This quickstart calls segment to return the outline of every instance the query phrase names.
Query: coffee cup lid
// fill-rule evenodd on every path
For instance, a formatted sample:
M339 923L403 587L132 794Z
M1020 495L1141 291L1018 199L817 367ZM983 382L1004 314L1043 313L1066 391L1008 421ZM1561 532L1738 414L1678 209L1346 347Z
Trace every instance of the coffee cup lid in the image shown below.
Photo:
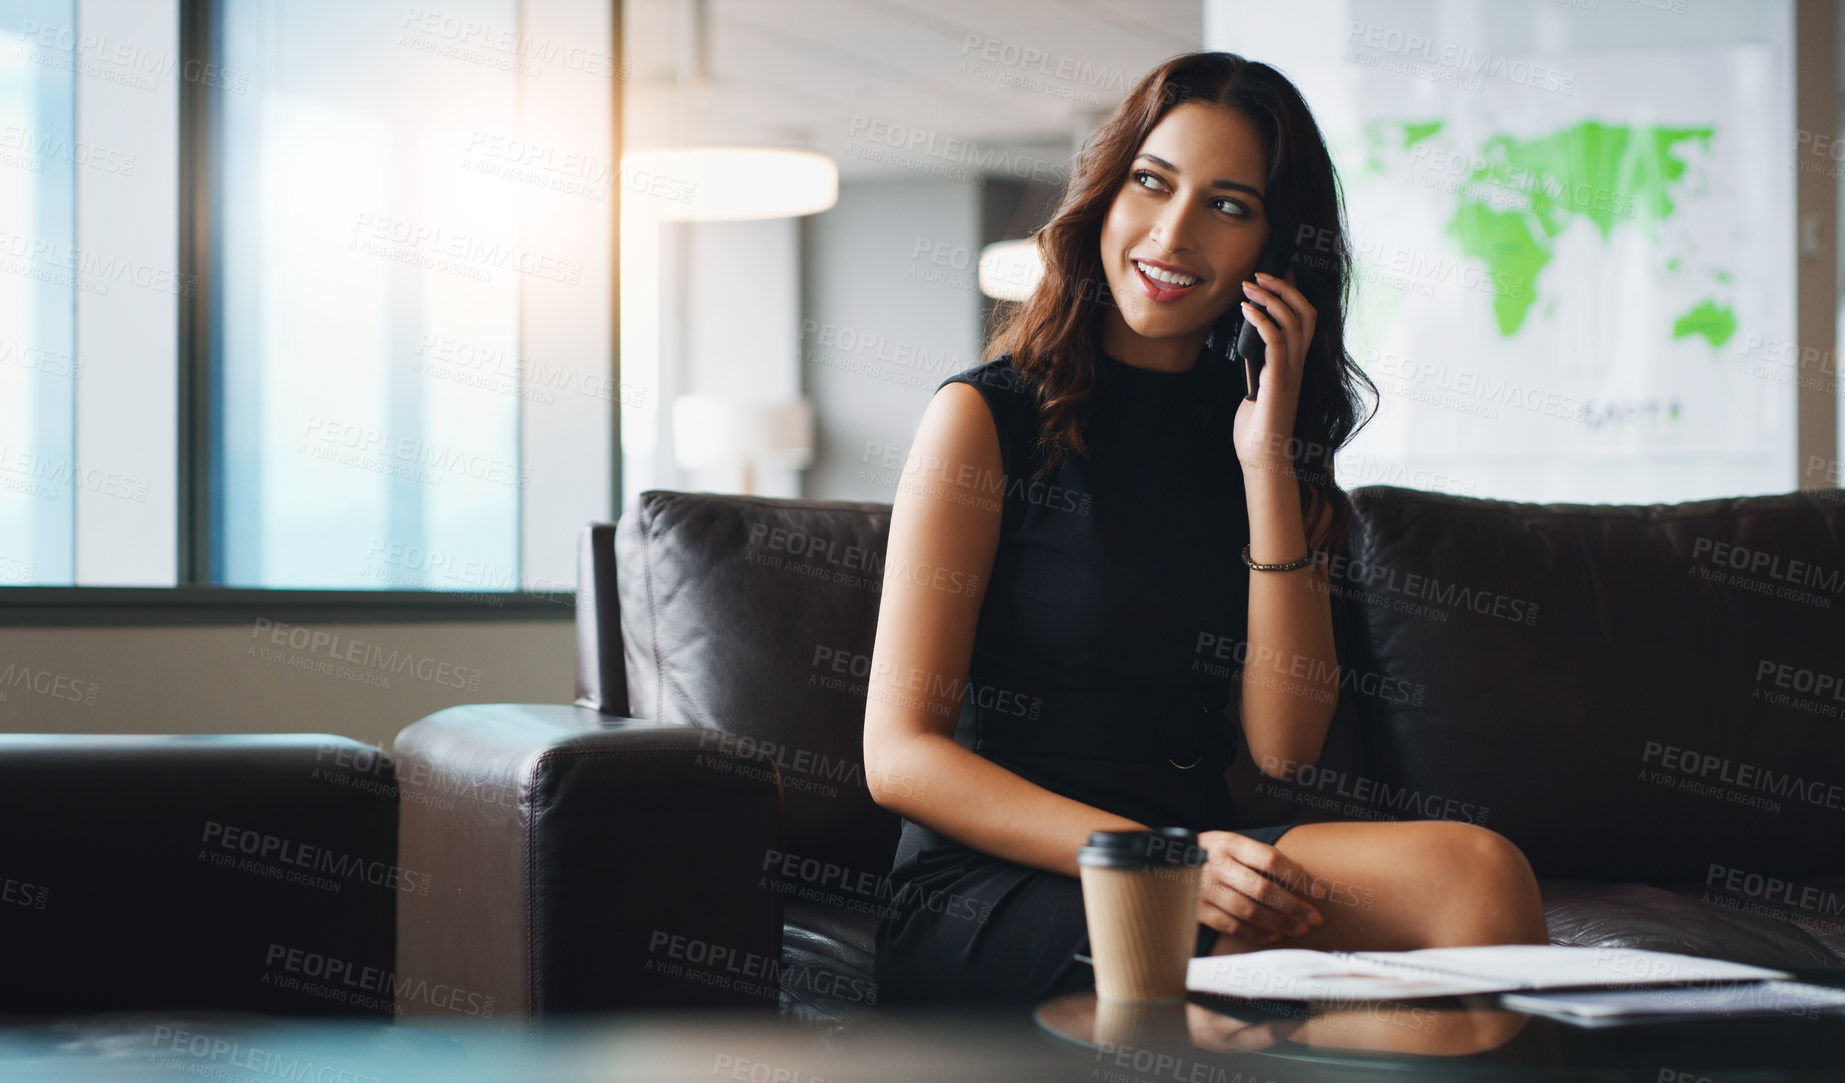
M1207 855L1196 843L1196 834L1184 827L1160 827L1149 830L1091 832L1088 845L1079 849L1078 866L1117 868L1141 868L1163 866L1195 867L1204 864Z

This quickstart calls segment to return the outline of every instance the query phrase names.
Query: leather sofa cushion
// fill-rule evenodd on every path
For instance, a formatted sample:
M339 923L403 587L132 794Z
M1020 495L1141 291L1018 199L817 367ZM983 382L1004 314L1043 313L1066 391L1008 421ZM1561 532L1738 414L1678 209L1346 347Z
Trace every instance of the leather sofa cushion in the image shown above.
M1837 967L1845 964L1836 935L1830 939L1784 917L1730 908L1712 900L1716 897L1700 884L1656 885L1567 880L1541 881L1551 942L1580 946L1632 948L1681 953L1776 968ZM1845 887L1845 880L1835 879L1837 888Z
M822 904L797 902L787 904L779 979L782 1009L788 1014L824 1029L844 1024L874 1011L881 998L873 975L878 917Z

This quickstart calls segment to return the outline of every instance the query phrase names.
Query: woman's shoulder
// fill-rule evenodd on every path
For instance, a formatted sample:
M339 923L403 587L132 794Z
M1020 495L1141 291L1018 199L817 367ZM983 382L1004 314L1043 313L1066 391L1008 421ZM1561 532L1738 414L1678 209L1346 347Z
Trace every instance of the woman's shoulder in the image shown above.
M971 367L941 381L936 390L953 383L965 383L975 388L986 403L1000 440L1002 468L1009 476L1027 471L1039 461L1033 447L1039 422L1035 382L1015 366L1009 349L992 360Z
M992 360L971 367L946 378L937 386L937 390L953 382L963 382L972 385L997 408L1014 409L1022 408L1029 409L1034 405L1033 382L1013 364L1011 351L1007 350Z

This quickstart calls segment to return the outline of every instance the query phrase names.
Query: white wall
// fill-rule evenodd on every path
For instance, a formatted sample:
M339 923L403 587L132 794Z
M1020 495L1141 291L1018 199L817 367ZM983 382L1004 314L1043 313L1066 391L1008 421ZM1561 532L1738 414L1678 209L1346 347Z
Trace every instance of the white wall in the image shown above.
M788 218L709 222L660 222L632 214L624 220L622 326L623 384L645 389L645 395L623 410L624 506L646 489L740 492L741 470L717 466L682 469L674 459L673 403L679 395L704 394L755 402L784 403L800 395L798 353L800 305L799 223ZM799 491L798 470L758 466L752 487L759 496L795 496Z
M1512 499L1641 503L1792 490L1798 485L1793 374L1777 372L1762 344L1797 340L1792 0L1337 0L1285 7L1240 0L1204 0L1204 47L1236 51L1293 75L1328 130L1351 113L1349 94L1371 94L1394 73L1390 100L1368 97L1364 116L1402 110L1406 120L1452 106L1457 116L1474 115L1519 93L1491 78L1483 96L1443 79L1457 71L1428 59L1459 51L1513 58L1550 58L1585 77L1569 97L1548 97L1586 119L1621 120L1648 106L1610 99L1604 63L1656 52L1696 86L1701 57L1665 51L1756 46L1761 62L1717 73L1722 87L1763 72L1748 124L1728 115L1718 127L1712 188L1748 198L1713 199L1699 221L1730 231L1702 249L1736 251L1721 301L1735 313L1736 330L1722 343L1669 342L1668 295L1653 285L1653 251L1630 229L1601 242L1573 225L1556 240L1557 266L1604 271L1601 278L1538 279L1546 305L1563 296L1555 321L1528 319L1502 355L1480 330L1477 306L1456 310L1471 323L1425 334L1427 305L1403 304L1373 283L1393 269L1379 259L1359 259L1358 310L1383 313L1369 329L1401 358L1562 395L1603 419L1613 407L1670 407L1592 432L1579 423L1452 391L1449 380L1383 376L1384 408L1340 458L1340 476L1349 484L1387 483ZM1368 231L1363 212L1350 222L1355 245L1385 234L1388 251L1402 254L1389 229ZM1432 233L1412 256L1447 259L1453 246ZM1451 357L1446 341L1484 344L1479 351ZM1357 323L1348 323L1348 344L1364 365ZM1348 194L1364 178L1348 168ZM1431 276L1418 287L1451 290ZM1390 45L1370 47L1379 28ZM1444 481L1413 480L1428 471Z
M519 332L524 378L537 392L521 396L520 466L530 478L521 495L519 557L522 588L541 593L575 587L577 537L582 525L614 516L613 398L636 392L629 388L609 389L608 378L614 365L612 211L619 190L618 155L612 145L612 73L602 67L612 36L613 7L566 0L522 0L518 7L524 41L582 43L582 65L552 64L520 83L520 138L531 144L555 149L558 161L576 155L587 164L581 170L607 189L585 185L554 191L538 184L521 185L519 198L521 248L581 267L572 282L537 274L521 275ZM553 394L551 387L594 391Z
M470 702L569 703L574 695L574 625L568 620L348 625L310 624L306 648L288 646L293 630L275 625L91 628L0 628L0 732L117 733L333 733L386 747L399 730L435 710ZM390 673L392 652L411 661L401 672Z
M800 395L800 372L797 356L800 317L799 226L796 219L782 218L689 224L683 228L688 247L687 275L675 285L684 291L683 355L680 392L721 395L743 401L773 403L790 401ZM754 490L757 495L787 497L799 494L798 470L760 467L755 471ZM682 489L734 491L737 471L714 467L697 469L684 476Z
M1791 0L1683 0L1680 11L1670 10L1679 0L1443 0L1320 0L1314 4L1282 5L1246 0L1204 0L1204 48L1230 50L1267 62L1270 56L1335 60L1346 50L1349 29L1354 23L1379 24L1442 42L1464 42L1473 48L1507 53L1614 50L1759 42L1783 50L1781 59L1792 65L1785 51L1792 25Z
M119 476L130 479L135 498L125 499L105 486L76 485L75 578L76 584L170 586L177 566L177 455L148 453L177 447L178 381L174 379L180 299L167 290L127 288L125 282L100 291L72 290L76 319L75 352L84 366L75 401L77 467L85 478ZM150 270L178 284L178 80L169 72L151 92L129 83L89 77L77 81L77 141L133 163L119 172L86 168L76 172L76 247L83 254ZM178 58L178 5L172 0L87 0L78 7L79 34L98 42L131 43L160 59Z
M981 299L975 278L981 232L979 188L955 181L919 179L842 184L837 206L805 220L804 267L807 285L800 341L802 373L817 414L816 460L802 481L805 496L889 503L920 417L941 380L979 362ZM895 469L882 457L894 453Z

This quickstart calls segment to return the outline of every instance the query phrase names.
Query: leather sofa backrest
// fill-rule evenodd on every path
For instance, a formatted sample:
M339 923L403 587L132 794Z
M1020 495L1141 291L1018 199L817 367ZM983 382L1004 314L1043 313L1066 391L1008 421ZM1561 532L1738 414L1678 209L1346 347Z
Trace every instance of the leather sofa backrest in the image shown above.
M1449 819L1483 824L1517 841L1541 875L1661 881L1728 875L1832 875L1845 864L1845 504L1809 492L1650 506L1523 504L1376 486L1355 490L1352 534L1329 566L1344 686L1320 760L1285 783L1256 776L1247 755L1231 770L1240 813L1251 824L1311 819ZM894 849L897 819L868 800L861 761L865 694L890 508L881 504L646 491L614 531L623 668L600 683L625 683L630 705L602 709L714 730L714 739L755 742L785 776L789 851L882 875ZM606 616L580 612L580 628L607 626Z
M576 705L619 716L630 716L630 701L621 642L620 611L615 553L615 523L591 523L584 528L579 538L578 577L575 601L576 659Z
M869 663L875 634L890 513L889 504L748 497L655 490L640 493L615 529L615 555L629 715L712 730L714 750L759 752L775 763L783 779L786 858L832 864L840 877L883 877L890 869L900 821L870 799L864 776L862 745Z
M1485 824L1519 843L1540 875L1650 880L1723 876L1732 868L1764 876L1838 873L1845 865L1845 508L1815 492L1645 506L1531 504L1464 498L1382 486L1355 491L1358 520L1346 562L1332 565L1332 582L1354 605L1360 665L1423 687L1418 704L1373 697L1360 702L1374 786L1408 807L1470 802L1486 812Z

